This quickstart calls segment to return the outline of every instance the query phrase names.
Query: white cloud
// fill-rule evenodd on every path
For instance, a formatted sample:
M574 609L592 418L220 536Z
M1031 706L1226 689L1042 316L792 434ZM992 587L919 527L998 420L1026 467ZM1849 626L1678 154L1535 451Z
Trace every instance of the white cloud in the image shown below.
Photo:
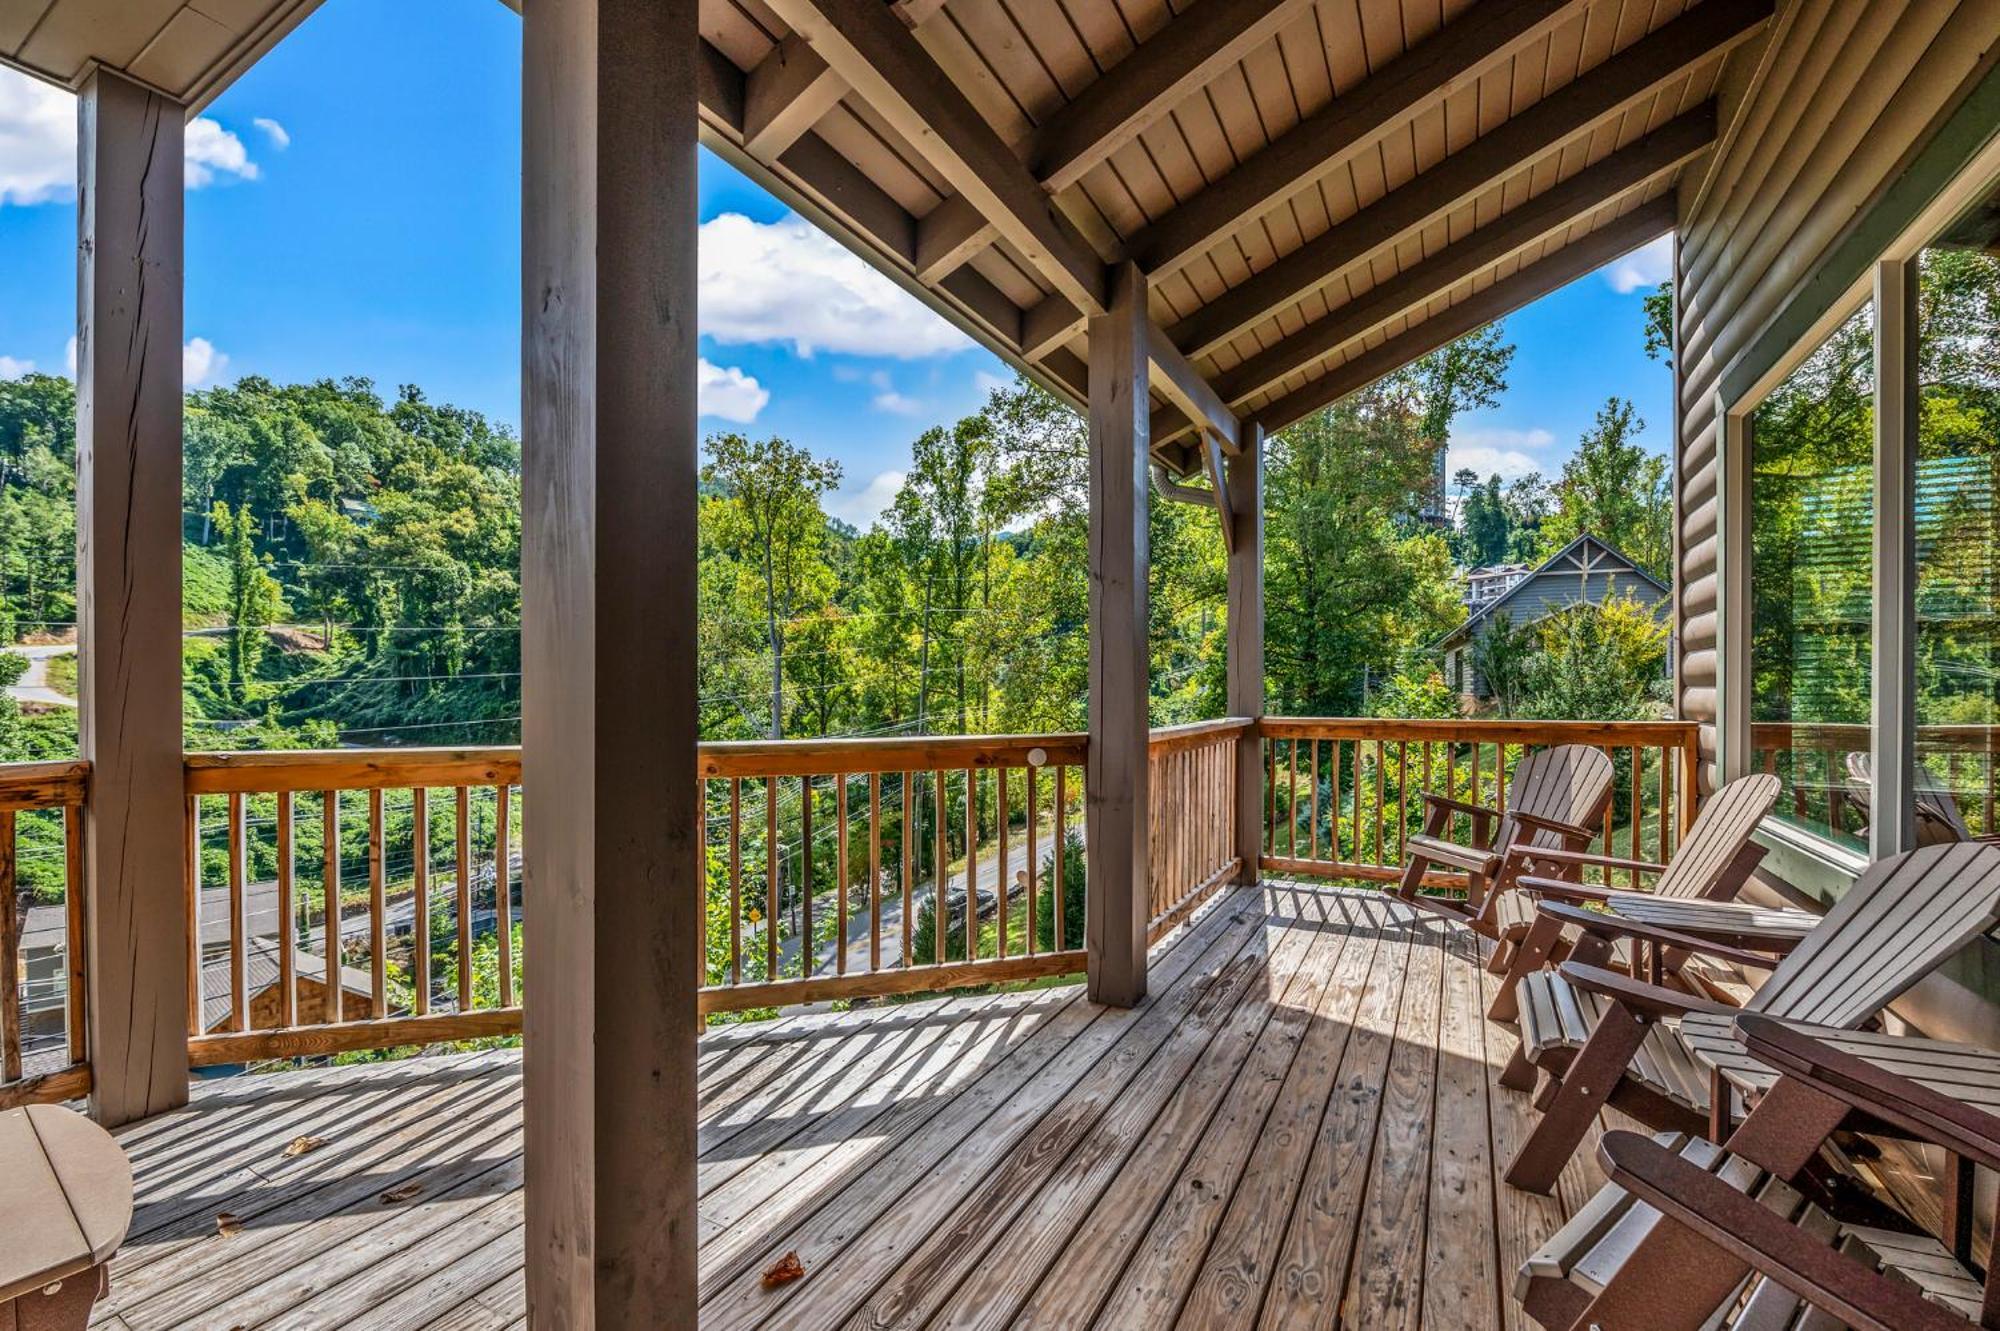
M76 104L73 94L11 70L0 68L0 204L34 204L73 194L76 170Z
M255 117L252 124L263 133L274 147L280 150L288 148L291 142L291 136L282 124L274 119L266 117Z
M231 176L254 181L260 175L258 165L249 158L248 152L238 136L209 117L198 117L186 126L184 148L184 182L187 189L198 189L213 183L221 176Z
M789 344L803 357L822 351L911 359L955 352L973 345L964 334L805 220L793 215L765 224L736 213L723 213L700 226L699 313L702 333L723 344Z
M1447 475L1455 475L1460 469L1472 469L1482 480L1496 473L1509 481L1531 472L1547 472L1549 466L1526 451L1546 449L1557 441L1550 430L1537 427L1528 429L1496 428L1477 428L1454 432L1448 441L1447 458Z
M892 505L906 478L906 472L891 470L879 473L858 491L843 490L835 493L825 506L832 515L864 531Z
M1013 379L994 374L985 370L974 371L973 379L976 390L983 396L1013 387Z
M33 371L34 361L0 355L0 380L18 379Z
M183 386L187 389L199 388L220 377L229 363L229 356L216 348L206 338L194 337L183 346Z
M1606 279L1615 291L1625 295L1641 288L1654 288L1673 277L1673 240L1671 235L1664 235L1617 261L1605 270Z
M735 367L718 367L702 357L698 364L698 413L744 424L753 422L769 400L770 394L757 380Z
M925 410L924 403L892 389L879 392L872 397L871 404L876 410L902 416L918 416Z

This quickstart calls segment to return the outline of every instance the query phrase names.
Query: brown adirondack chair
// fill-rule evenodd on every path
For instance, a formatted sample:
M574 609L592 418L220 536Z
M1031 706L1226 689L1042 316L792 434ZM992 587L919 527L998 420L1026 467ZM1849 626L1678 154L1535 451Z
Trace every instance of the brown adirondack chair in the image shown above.
M1547 922L1536 932L1537 905L1548 898L1576 905L1593 903L1615 912L1648 912L1668 902L1725 901L1735 898L1765 853L1749 839L1778 797L1782 785L1775 775L1757 774L1728 783L1705 803L1667 866L1571 849L1529 852L1538 863L1580 869L1594 864L1610 871L1625 870L1658 875L1650 891L1614 889L1526 874L1513 874L1510 889L1498 895L1492 913L1499 941L1490 965L1493 971L1507 975L1488 1014L1495 1020L1512 1021L1517 1016L1515 985L1521 975L1562 959L1568 950L1560 946L1565 926ZM1581 958L1597 965L1610 957L1594 954Z
M1427 793L1425 831L1407 838L1405 868L1397 890L1402 899L1469 926L1490 937L1496 935L1489 908L1496 897L1504 893L1513 875L1524 872L1536 862L1526 851L1587 848L1612 794L1613 764L1604 752L1587 746L1561 745L1524 756L1515 766L1504 811ZM1468 899L1464 901L1423 892L1425 877L1435 865L1460 870L1468 876ZM1453 815L1464 814L1470 818L1472 835L1469 845L1452 840L1448 834Z
M1805 939L1745 928L1697 936L1611 915L1545 904L1544 911L1568 911L1573 924L1606 938L1691 951L1771 972L1744 1010L1844 1029L1857 1029L1948 957L2000 922L2000 846L1960 843L1919 848L1872 864ZM1519 981L1521 1044L1501 1079L1514 1089L1531 1089L1537 1068L1549 1077L1536 1102L1544 1114L1509 1166L1508 1183L1546 1194L1601 1108L1609 1102L1652 1127L1723 1136L1716 1128L1730 1116L1729 1095L1712 1095L1717 1076L1691 1054L1685 1020L1695 1014L1734 1018L1738 1009L1600 968L1567 961L1559 970L1529 973ZM1705 1043L1735 1038L1697 1021Z
M1954 1207L1941 1236L1858 1225L1832 1217L1793 1186L1834 1129L1846 1121L1930 1143L1962 1161L1960 1178L1969 1181L1971 1166L2000 1167L2000 1052L1938 1041L1848 1032L1745 1014L1737 1025L1745 1054L1761 1061L1773 1087L1725 1148L1673 1134L1606 1133L1599 1149L1611 1181L1521 1267L1514 1292L1530 1316L1552 1331L1594 1326L1602 1331L1850 1327L1873 1331L1965 1331L2000 1328L2000 1263L1989 1263L1983 1282L1971 1268L1970 1206Z

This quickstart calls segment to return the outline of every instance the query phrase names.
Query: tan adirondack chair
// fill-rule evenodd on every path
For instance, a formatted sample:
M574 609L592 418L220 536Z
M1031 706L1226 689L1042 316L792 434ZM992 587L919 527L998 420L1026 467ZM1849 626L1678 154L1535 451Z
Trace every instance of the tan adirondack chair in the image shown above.
M1973 1248L1970 1206L1940 1236L1860 1225L1831 1216L1794 1185L1834 1129L1847 1120L1924 1141L1973 1166L2000 1168L2000 1052L1946 1042L1841 1031L1746 1014L1740 1021L1742 1045L1763 1067L1773 1087L1725 1148L1697 1139L1610 1131L1599 1148L1610 1182L1523 1264L1515 1283L1516 1300L1545 1328L1602 1327L1602 1331L1854 1327L1874 1331L1967 1331L2000 1328L2000 1264L1989 1263L1983 1282L1966 1260Z
M1916 840L1918 845L1943 844L1960 841L2000 840L1991 834L1979 835L1972 832L1949 785L1925 764L1918 763L1915 768L1914 806L1917 817ZM1848 794L1860 807L1866 817L1872 818L1874 786L1873 757L1867 753L1849 753L1846 758Z
M1497 933L1489 909L1512 879L1536 863L1528 852L1587 848L1612 794L1613 765L1606 753L1585 745L1560 745L1522 757L1513 770L1504 811L1437 795L1424 794L1427 813L1424 832L1408 837L1406 864L1397 890L1402 899L1469 926L1490 937ZM1423 892L1425 877L1436 865L1465 872L1470 890L1466 901ZM1448 834L1455 813L1469 816L1472 835L1469 843L1456 842Z
M1657 875L1650 891L1612 889L1529 875L1519 875L1495 903L1494 916L1500 942L1491 968L1506 975L1488 1015L1495 1020L1512 1021L1517 1017L1517 982L1522 975L1566 958L1569 949L1561 945L1568 926L1554 914L1537 917L1537 906L1546 899L1578 905L1591 903L1614 912L1660 922L1662 907L1670 918L1678 903L1729 902L1739 893L1765 852L1749 839L1782 790L1780 780L1771 774L1755 774L1730 782L1708 799L1666 866L1579 851L1545 850L1531 852L1539 863L1631 871ZM1577 958L1596 965L1611 960L1608 949L1595 949ZM1682 956L1662 953L1662 971L1677 973ZM1801 913L1801 933L1818 919ZM1713 912L1700 912L1695 918L1715 916Z
M1746 928L1698 936L1597 912L1574 911L1575 923L1605 938L1692 951L1772 972L1743 1010L1845 1029L1858 1029L1944 960L2000 922L2000 847L1973 842L1921 848L1873 863L1805 939ZM1506 1180L1515 1186L1546 1194L1603 1105L1609 1102L1652 1127L1720 1136L1731 1112L1728 1096L1712 1097L1715 1074L1691 1054L1683 1019L1697 1023L1707 1041L1733 1039L1698 1017L1734 1018L1737 1009L1608 970L1568 961L1559 970L1528 973L1519 982L1521 1045L1501 1080L1515 1089L1531 1089L1537 1069L1549 1077L1537 1100L1543 1116L1510 1165Z

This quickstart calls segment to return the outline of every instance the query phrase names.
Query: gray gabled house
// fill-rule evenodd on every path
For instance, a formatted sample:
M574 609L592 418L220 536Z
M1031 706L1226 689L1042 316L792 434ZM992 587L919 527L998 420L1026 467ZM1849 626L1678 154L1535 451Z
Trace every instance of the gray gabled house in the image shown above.
M1472 660L1472 646L1483 632L1503 614L1516 627L1537 622L1552 613L1581 603L1600 604L1625 595L1654 610L1671 600L1670 589L1622 553L1587 532L1569 543L1537 568L1515 581L1506 591L1474 609L1467 620L1430 646L1440 659L1448 686L1467 699L1483 700L1490 695Z

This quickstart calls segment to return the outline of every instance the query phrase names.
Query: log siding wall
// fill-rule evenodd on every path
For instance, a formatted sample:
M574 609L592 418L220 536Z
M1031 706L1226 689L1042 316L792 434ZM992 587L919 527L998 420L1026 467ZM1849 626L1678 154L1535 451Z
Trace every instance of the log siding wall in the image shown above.
M1724 137L1707 169L1690 174L1682 189L1676 276L1679 328L1677 477L1680 715L1700 723L1702 789L1715 786L1719 677L1719 510L1718 485L1723 399L1760 379L1800 348L1798 344L1865 276L1876 255L1851 242L1882 219L1869 217L1965 98L1990 73L2000 41L2000 7L1947 0L1791 0L1765 37L1735 53L1723 78Z

